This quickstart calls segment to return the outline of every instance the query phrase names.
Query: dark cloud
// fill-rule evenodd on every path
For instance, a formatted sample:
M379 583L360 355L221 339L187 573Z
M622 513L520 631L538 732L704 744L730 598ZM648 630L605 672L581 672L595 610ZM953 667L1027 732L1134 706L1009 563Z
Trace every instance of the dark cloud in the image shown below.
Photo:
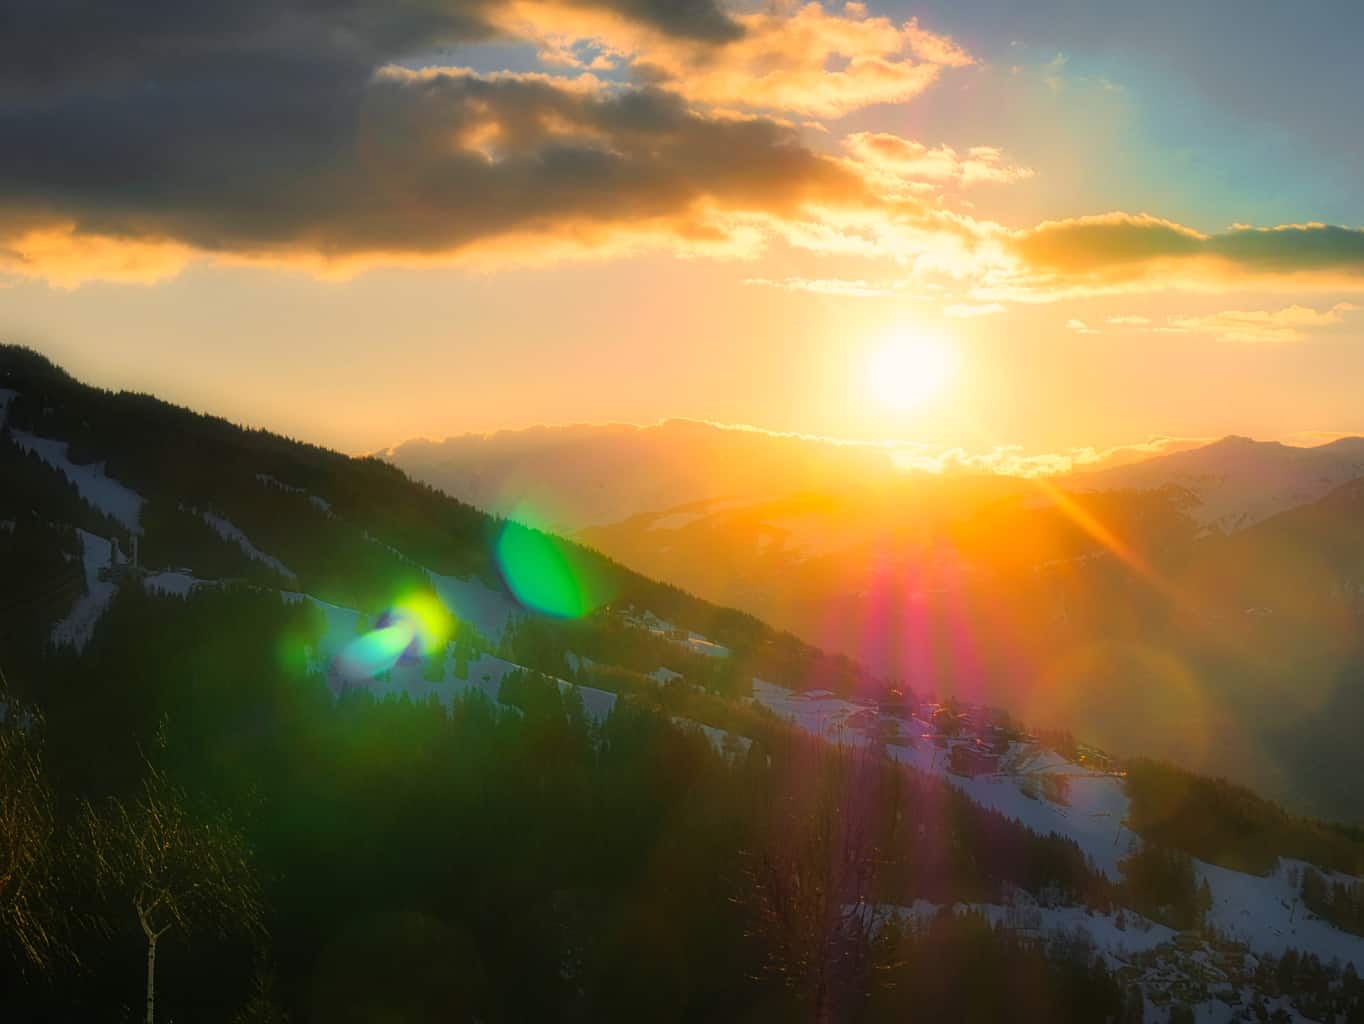
M1016 234L1012 242L1027 269L1060 278L1078 277L1111 280L1145 277L1169 267L1187 275L1194 264L1207 267L1210 275L1229 276L1316 274L1356 277L1364 273L1364 230L1320 224L1289 225L1267 228L1238 227L1209 236L1175 223L1143 215L1111 214L1045 223Z
M497 35L496 20L502 0L118 0L6 0L0 22L0 95L56 91L65 94L98 85L243 80L287 73L354 74L384 63L462 42L484 40ZM544 0L544 6L613 12L677 38L716 43L731 41L743 33L715 0Z
M735 40L743 34L740 25L729 16L715 0L603 0L590 5L616 12L674 36L701 41L722 43Z
M713 217L728 210L773 214L814 198L836 202L860 194L861 184L849 170L800 146L793 131L772 121L710 117L657 90L528 75L406 72L393 60L494 34L493 0L242 0L229 4L146 0L122 4L68 0L19 0L6 5L0 37L0 133L6 153L0 164L0 252L9 266L39 262L15 240L53 224L70 237L165 243L242 257L293 255L341 259L371 253L398 255L446 252L510 234L597 233L636 226L696 239L724 238ZM740 31L713 0L554 0L554 6L608 11L688 41L723 42Z
M1244 228L1213 236L1206 243L1209 251L1244 266L1268 271L1281 272L1351 269L1356 272L1364 272L1364 230L1323 224L1310 224L1262 228Z
M801 147L793 130L770 120L717 118L695 112L676 96L649 89L609 89L534 76L480 76L466 72L409 72L392 67L362 82L334 87L308 80L280 93L271 82L194 90L152 88L111 96L69 98L34 109L0 112L0 133L17 142L0 171L0 210L24 210L26 221L70 219L79 234L173 240L200 250L238 255L349 257L366 254L441 254L503 236L601 233L638 227L699 239L724 237L713 215L733 210L782 215L808 202L841 203L865 200L862 181L839 163Z

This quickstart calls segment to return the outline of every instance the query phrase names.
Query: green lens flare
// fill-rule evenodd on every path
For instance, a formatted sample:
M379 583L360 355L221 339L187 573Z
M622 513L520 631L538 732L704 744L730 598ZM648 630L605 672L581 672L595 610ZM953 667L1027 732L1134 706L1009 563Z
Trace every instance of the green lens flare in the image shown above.
M357 678L374 676L392 667L413 642L416 632L411 622L404 620L387 627L370 631L349 644L338 658L338 666L344 675Z
M590 612L597 604L588 581L571 563L564 544L554 537L514 521L507 521L496 543L496 557L504 579L514 595L523 605L544 614L562 618L578 618Z

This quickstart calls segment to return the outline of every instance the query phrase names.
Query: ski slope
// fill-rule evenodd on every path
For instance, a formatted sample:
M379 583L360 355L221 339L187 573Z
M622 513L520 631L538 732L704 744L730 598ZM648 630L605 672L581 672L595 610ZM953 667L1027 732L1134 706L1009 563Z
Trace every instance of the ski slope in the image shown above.
M40 437L15 429L10 435L22 449L36 453L47 464L61 471L74 485L81 497L91 505L135 533L140 533L140 513L145 500L135 492L106 475L104 461L80 466L69 459L69 443Z
M206 523L224 539L234 543L250 558L263 564L288 579L297 579L297 574L278 559L261 550L252 543L245 533L224 517L215 513L204 511L202 516Z
M59 646L71 646L82 651L88 643L99 619L117 591L117 584L100 578L100 570L112 566L113 545L109 540L79 529L86 590L66 617L53 626L51 634L52 643Z

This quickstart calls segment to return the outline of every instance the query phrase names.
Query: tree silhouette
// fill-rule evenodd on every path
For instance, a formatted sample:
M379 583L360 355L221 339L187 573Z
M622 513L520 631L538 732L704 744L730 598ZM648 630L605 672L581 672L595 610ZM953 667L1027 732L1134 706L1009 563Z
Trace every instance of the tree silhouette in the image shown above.
M757 842L748 859L749 902L757 928L773 952L772 969L801 995L815 1024L828 1024L850 1017L863 991L872 951L872 924L867 910L878 860L875 817L881 786L880 755L865 747L829 751L816 742L796 738L789 758L784 759L790 773L779 785L775 802L765 810Z
M129 897L147 943L146 968L146 1023L154 1024L156 960L159 942L175 928L187 934L202 930L258 932L262 927L262 901L254 870L252 850L225 817L197 821L188 808L185 794L153 767L143 784L142 791L132 802L111 799L102 815L91 808L88 821L100 879Z

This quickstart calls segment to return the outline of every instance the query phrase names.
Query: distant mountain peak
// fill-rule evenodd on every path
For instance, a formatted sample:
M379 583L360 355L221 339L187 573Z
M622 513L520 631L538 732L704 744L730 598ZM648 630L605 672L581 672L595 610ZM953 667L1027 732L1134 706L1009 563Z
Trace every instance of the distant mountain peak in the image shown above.
M1102 470L1073 473L1064 478L1064 486L1075 491L1154 490L1173 485L1188 490L1200 500L1193 513L1204 526L1228 532L1236 532L1286 510L1320 500L1337 487L1364 476L1364 438L1344 437L1317 446L1299 447L1276 441L1262 441L1241 435L1229 435L1202 447L1157 457L1139 463Z

